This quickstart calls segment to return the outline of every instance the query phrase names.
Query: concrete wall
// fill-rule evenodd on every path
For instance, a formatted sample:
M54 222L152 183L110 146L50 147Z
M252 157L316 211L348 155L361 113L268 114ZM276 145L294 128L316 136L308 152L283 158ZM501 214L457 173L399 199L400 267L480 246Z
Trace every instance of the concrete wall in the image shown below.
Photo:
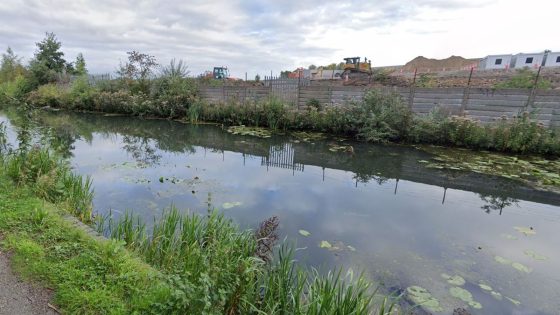
M552 52L547 54L546 61L544 65L546 67L560 67L560 52Z
M554 127L560 127L560 90L498 89L470 88L420 88L385 87L377 89L382 93L388 94L393 93L400 96L403 101L417 114L424 115L437 107L443 108L451 114L466 116L484 123L490 123L505 118L510 119L525 111L534 113L537 119L547 126ZM306 109L309 101L313 99L318 101L324 106L346 106L351 103L361 101L367 91L366 87L308 85L310 86L300 86L294 93L298 109ZM218 103L228 103L233 102L242 103L262 100L274 94L271 87L209 87L201 89L201 96L209 102Z
M504 55L490 55L482 59L479 65L480 70L481 69L508 69L511 65L512 59L512 55L508 54ZM500 64L496 64L497 59L498 60L501 59L501 63Z
M514 68L518 69L526 67L533 68L537 68L543 64L544 57L544 53L536 53L532 54L516 54L512 60L512 68Z

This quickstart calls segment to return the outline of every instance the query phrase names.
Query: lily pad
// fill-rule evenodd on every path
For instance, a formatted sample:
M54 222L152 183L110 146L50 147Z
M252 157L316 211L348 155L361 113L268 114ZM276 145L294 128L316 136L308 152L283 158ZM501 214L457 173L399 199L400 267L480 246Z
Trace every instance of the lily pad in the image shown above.
M499 256L495 256L494 259L497 262L501 264L510 265L512 264L512 261L503 257Z
M325 240L321 241L320 246L320 248L332 248L332 245L327 241L323 241Z
M471 293L465 289L458 287L453 287L448 290L453 297L458 298L465 302L468 302L473 301L473 297Z
M300 236L301 235L307 237L311 235L311 233L305 230L301 229L299 231Z
M536 231L531 227L514 227L514 229L523 234L527 236L534 235L536 234Z
M419 286L411 286L406 289L408 298L413 302L433 312L442 312L443 308L440 305L439 301L434 297L432 295L428 290Z
M532 271L532 269L520 263L516 262L514 262L513 264L512 262L512 267L516 269L517 270L527 273L533 272Z
M444 273L445 274L441 274L442 277L447 280L448 283L453 285L456 286L462 286L466 283L465 282L464 278L458 275L451 276Z
M518 240L518 238L512 235L508 234L502 234L502 238L503 237L510 240Z
M479 286L482 290L487 291L491 291L493 290L491 286L484 284L480 283Z
M330 144L329 147L329 151L334 152L348 152L353 153L354 151L353 147L352 146L338 145Z
M543 255L538 254L532 250L526 250L524 251L525 255L526 255L536 260L546 260L549 258Z
M501 293L494 291L489 292L491 293L492 297L493 297L498 300L502 300L502 298L503 298Z
M225 202L227 203L223 203L222 206L223 209L228 209L242 205L242 203L240 202Z
M351 251L356 251L356 250L353 246L347 245L347 248Z
M476 309L482 309L482 305L479 302L473 301L469 302L468 301L468 305L473 308Z
M236 135L253 136L261 138L270 138L272 134L270 130L264 128L256 127L247 127L243 125L239 125L241 126L232 126L227 129L227 132Z
M517 306L518 306L522 303L521 302L512 298L508 297L505 298L510 301L513 304Z
M481 309L482 305L478 302L474 300L472 294L468 291L462 288L458 287L453 287L449 289L450 294L454 297L459 299L465 302L471 307L475 309Z

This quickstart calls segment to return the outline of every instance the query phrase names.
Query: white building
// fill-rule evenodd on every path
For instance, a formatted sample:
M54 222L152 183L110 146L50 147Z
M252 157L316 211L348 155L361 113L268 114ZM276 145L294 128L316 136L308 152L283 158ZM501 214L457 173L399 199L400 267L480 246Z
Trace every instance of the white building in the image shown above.
M544 63L544 67L560 67L560 52L550 52L546 54Z
M520 53L516 55L515 55L512 61L511 67L519 69L519 68L523 68L527 67L532 68L537 68L544 64L543 63L545 57L545 53L534 53L528 54Z
M479 69L509 69L511 65L512 59L512 55L510 54L507 54L503 55L489 55L482 59L479 64Z

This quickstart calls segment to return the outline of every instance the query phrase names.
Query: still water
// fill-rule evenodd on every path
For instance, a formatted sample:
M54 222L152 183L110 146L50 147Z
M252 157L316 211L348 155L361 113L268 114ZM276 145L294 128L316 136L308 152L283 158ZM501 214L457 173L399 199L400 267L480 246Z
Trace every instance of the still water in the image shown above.
M514 181L472 173L429 169L419 162L432 157L418 148L402 146L381 146L336 139L312 140L277 135L266 139L228 134L220 126L183 124L178 122L95 115L44 112L40 114L34 131L36 138L49 142L67 156L78 173L91 175L95 188L94 210L103 215L111 210L115 216L130 210L150 221L172 204L186 211L206 213L209 201L244 228L254 228L262 221L272 216L280 218L280 236L297 243L299 262L325 269L339 266L365 274L386 289L404 293L409 286L419 286L429 291L443 306L442 314L450 314L454 308L465 307L473 314L560 314L560 195L536 190ZM20 126L13 113L0 112L0 120L8 124L10 141L15 141ZM449 292L456 285L468 291L483 308L475 309ZM333 143L353 146L354 153L331 151ZM450 284L444 274L464 278L465 284Z

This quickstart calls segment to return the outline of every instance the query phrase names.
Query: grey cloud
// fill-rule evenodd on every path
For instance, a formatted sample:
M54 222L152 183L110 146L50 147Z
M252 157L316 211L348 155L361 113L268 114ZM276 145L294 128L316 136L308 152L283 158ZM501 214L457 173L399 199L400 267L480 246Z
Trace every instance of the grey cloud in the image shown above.
M62 42L67 59L72 60L78 52L83 52L91 72L111 72L126 55L126 51L139 50L156 56L163 63L174 57L185 59L195 75L216 65L228 65L238 77L248 70L251 76L258 72L278 71L295 66L296 60L315 60L335 55L339 47L323 47L309 41L309 34L319 31L325 34L331 30L344 29L351 30L384 28L416 17L419 8L426 7L449 10L472 6L477 1L429 0L413 1L409 0L389 1L346 1L312 0L308 1L290 0L265 3L261 1L222 0L210 1L119 1L115 0L81 1L62 0L55 1L28 0L24 1L8 0L0 4L0 36L1 50L11 46L18 54L30 59L35 49L34 43L42 39L47 31L55 32Z

